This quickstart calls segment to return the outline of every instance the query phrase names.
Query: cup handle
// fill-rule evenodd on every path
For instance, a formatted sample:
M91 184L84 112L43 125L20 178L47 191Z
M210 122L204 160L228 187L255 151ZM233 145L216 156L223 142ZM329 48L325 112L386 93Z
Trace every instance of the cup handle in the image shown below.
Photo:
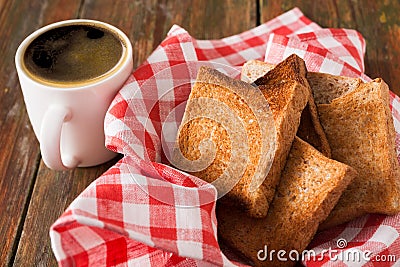
M50 168L56 170L66 170L71 169L77 167L80 162L74 156L68 164L64 164L62 160L61 153L61 144L60 142L62 129L64 122L68 122L72 117L72 111L67 107L62 106L58 105L51 105L48 109L43 117L40 134L40 147L44 163Z

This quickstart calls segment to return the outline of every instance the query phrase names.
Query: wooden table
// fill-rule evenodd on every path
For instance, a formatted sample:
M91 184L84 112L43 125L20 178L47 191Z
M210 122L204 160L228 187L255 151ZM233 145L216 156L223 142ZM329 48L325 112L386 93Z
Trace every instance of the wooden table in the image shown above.
M376 0L360 1L354 0L340 1L336 0L328 1L305 0L301 1L277 0L272 1L196 0L164 0L160 1L150 0L124 1L54 0L32 1L0 0L0 246L0 266L53 266L57 264L51 250L48 232L50 226L62 213L76 196L116 161L112 161L100 166L61 172L49 170L42 162L38 143L35 137L26 112L14 64L14 56L17 46L29 33L46 24L61 20L76 18L88 18L101 20L112 24L122 29L133 41L135 66L139 66L161 41L173 24L180 24L196 38L208 39L219 38L244 31L297 6L310 18L324 27L341 27L354 28L361 32L367 41L366 66L366 74L372 77L383 77L394 92L400 93L400 1Z

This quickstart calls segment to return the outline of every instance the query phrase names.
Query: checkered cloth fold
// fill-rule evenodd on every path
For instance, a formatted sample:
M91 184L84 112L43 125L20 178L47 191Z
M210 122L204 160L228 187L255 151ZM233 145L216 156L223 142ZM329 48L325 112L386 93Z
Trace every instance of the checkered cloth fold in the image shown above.
M196 75L197 62L201 61L221 69L225 65L239 72L240 66L248 60L256 59L275 64L294 52L304 58L309 70L369 79L364 73L364 63L365 41L357 31L342 29L323 29L303 15L299 9L295 8L278 17L246 32L218 40L195 40L181 27L174 25L166 37L144 63L134 71L109 108L105 121L106 144L109 149L124 154L123 158L82 192L50 229L50 234L53 251L60 266L240 266L244 264L227 258L221 251L217 239L217 223L215 212L217 193L213 186L168 165L168 151L164 146L173 140L181 119L183 109ZM310 247L320 256L318 261L302 261L306 266L347 266L346 259L333 260L324 252L327 248L338 249L340 254L350 250L371 251L371 262L361 262L368 266L380 266L378 260L390 255L395 255L400 264L400 216L367 215L359 219L316 236ZM391 93L391 106L397 133L397 148L400 149L400 99ZM348 243L341 249L340 238ZM394 261L384 263L390 266Z

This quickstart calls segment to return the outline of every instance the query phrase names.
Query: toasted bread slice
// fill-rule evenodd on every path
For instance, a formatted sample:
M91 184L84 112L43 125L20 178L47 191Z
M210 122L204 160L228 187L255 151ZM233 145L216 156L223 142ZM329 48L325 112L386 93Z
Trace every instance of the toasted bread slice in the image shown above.
M251 85L242 81L233 79L212 68L201 67L198 73L197 79L192 89L181 124L178 130L177 142L183 157L177 157L178 153L175 151L173 164L178 168L183 169L200 178L215 185L221 198L226 192L225 198L241 206L253 216L265 216L269 206L269 198L274 192L277 182L266 179L275 151L276 132L274 127L274 121L266 100L259 90ZM187 158L189 167L199 167L191 170L181 167ZM210 140L215 146L205 147ZM252 183L258 185L255 189L251 187Z
M326 221L321 226L322 230L348 221L367 213L394 214L400 212L400 170L395 145L395 132L389 104L389 90L387 84L380 78L364 84L358 79L334 76L325 74L319 74L309 80L314 93L322 124L332 149L332 157L355 168L359 174L349 186Z
M353 166L360 174L349 187L328 219L320 226L321 230L345 222L367 213L375 213L392 214L400 212L399 182L400 176L394 143L395 135L392 118L389 107L389 97L387 85L381 80L375 80L374 82L365 84L359 79L320 73L308 72L307 76L326 136L331 147L333 158ZM242 79L253 81L274 67L274 65L258 61L248 61L242 69ZM304 123L303 116L298 135L300 136ZM316 147L315 143L303 137Z
M268 252L284 250L287 258L290 251L295 250L301 253L311 241L317 230L319 223L323 221L331 211L347 186L357 173L354 169L344 164L328 158L300 138L296 137L291 148L283 173L274 198L266 217L259 219L249 217L238 210L218 202L217 209L218 233L224 243L251 259L256 266L292 266L295 262L290 260L286 261L278 261L275 253L271 262ZM265 247L268 251L267 256L264 252ZM268 258L262 260L264 256Z
M288 155L290 148L300 124L300 118L309 98L310 91L306 86L306 68L303 60L296 55L292 55L280 63L272 70L258 79L255 83L261 91L267 101L272 112L276 131L276 150L271 168L266 179L267 183L264 183L267 201L270 203L274 197L275 188L278 183ZM254 217L264 217L266 213L261 216L251 215Z
M317 109L313 98L311 92L309 97L308 103L301 116L301 120L297 135L301 138L307 142L312 145L321 152L328 157L331 157L331 153L329 144L325 134L319 120ZM256 60L250 60L244 64L241 73L241 79L248 82L252 83L256 82L262 84L263 82L262 77L271 70L275 67L275 65L260 61ZM308 83L306 80L300 79L301 83L308 88L310 88ZM307 73L307 79L309 76L313 76L313 73ZM275 82L280 82L280 80L276 78Z
M316 104L327 104L331 103L333 99L337 98L353 91L361 85L362 83L361 79L357 78L353 78L333 75L324 73L309 72L307 78L313 93L314 99Z
M204 98L211 98L228 106L238 114L244 125L246 137L236 140L230 140L230 136L221 125L206 118L197 119L192 117L208 112L203 106L188 103L182 123L178 131L178 141L179 147L184 157L190 160L196 160L200 158L200 151L198 147L201 141L211 137L216 149L215 157L210 165L202 170L190 173L208 182L214 182L226 172L225 170L234 166L236 170L231 170L222 180L228 184L232 181L240 180L227 195L226 201L231 201L243 207L251 217L265 217L273 197L291 145L300 122L301 113L307 102L309 92L307 88L293 79L274 86L265 86L261 91L265 105L270 107L273 115L269 122L268 128L274 125L276 130L274 142L275 147L272 156L263 155L260 148L262 143L271 141L272 136L263 136L257 125L257 120L252 112L232 89L246 94L249 99L255 98L248 93L258 89L245 82L234 80L214 70L207 68L202 68L199 73L195 84L190 95L189 100ZM305 72L304 62L298 58L292 58L275 68L274 73L284 73L301 64L303 76ZM232 153L234 146L242 145L247 136L249 151L244 148L238 150L242 156L249 152L249 164L242 158L235 158L236 153ZM257 172L260 167L258 162L268 162L271 169L263 167ZM254 178L260 186L255 191L250 186ZM235 125L234 121L223 116L218 117L224 117L228 124ZM238 170L244 169L243 174ZM223 189L227 189L227 186L223 185ZM264 137L269 140L262 141Z

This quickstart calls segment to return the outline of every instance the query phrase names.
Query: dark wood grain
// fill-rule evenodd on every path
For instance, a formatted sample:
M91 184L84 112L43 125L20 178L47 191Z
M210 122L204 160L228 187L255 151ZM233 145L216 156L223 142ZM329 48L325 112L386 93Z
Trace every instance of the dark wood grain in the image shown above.
M400 21L399 11L400 7L399 1L375 1L371 0L365 1L337 0L320 1L308 0L301 1L289 0L281 1L261 1L261 20L266 21L296 6L300 8L306 16L323 27L339 27L356 29L363 35L366 41L365 73L372 78L381 77L387 82L391 90L400 95Z
M241 1L214 1L211 6L204 1L143 1L134 2L122 1L115 2L111 1L85 1L81 7L76 6L74 10L80 10L79 17L84 18L98 19L112 24L122 29L131 39L134 49L134 62L136 67L145 60L165 36L171 26L176 23L182 25L197 38L217 38L237 33L252 27L256 25L256 7L255 2ZM85 189L92 181L112 165L115 161L92 168L79 168L72 171L58 172L50 170L41 162L38 171L18 248L14 262L14 266L22 266L28 263L32 266L55 266L56 262L51 250L48 232L51 225L62 213L79 193ZM60 10L64 8L63 3L58 3L58 7L53 5L54 10ZM71 12L70 17L77 13ZM182 10L187 10L183 14Z
M104 1L88 1L83 7L82 17L101 20L118 26L129 36L132 42L134 51L134 60L136 66L145 60L150 54L162 41L173 24L177 24L185 28L193 37L201 39L210 39L219 38L235 34L255 26L256 24L256 1L239 1L227 0L223 1L213 0L214 1L196 0L186 1L148 0L150 1L120 2L111 5Z

